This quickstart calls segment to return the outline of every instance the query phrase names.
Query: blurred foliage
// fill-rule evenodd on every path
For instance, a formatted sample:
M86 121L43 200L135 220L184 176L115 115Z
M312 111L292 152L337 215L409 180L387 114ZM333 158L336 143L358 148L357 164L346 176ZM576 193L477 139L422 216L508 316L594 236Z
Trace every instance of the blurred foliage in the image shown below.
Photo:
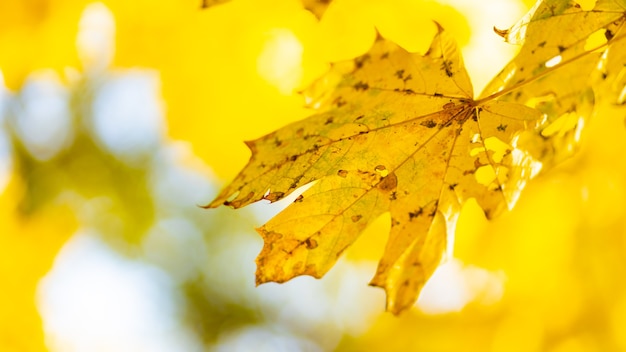
M322 281L302 280L282 286L253 287L253 259L260 249L260 239L251 231L260 209L237 214L227 211L208 212L196 207L212 196L217 180L231 179L249 155L243 143L309 114L298 95L292 93L316 79L332 60L352 58L366 51L374 39L374 24L387 36L410 49L423 51L435 30L430 19L436 19L469 49L481 21L488 32L494 24L502 29L514 22L494 23L482 19L484 9L467 10L463 2L336 0L319 21L296 0L273 1L236 0L201 11L199 1L103 1L115 18L115 55L109 67L94 72L75 48L80 19L89 1L73 0L0 1L0 67L14 108L27 94L31 81L48 83L41 91L65 97L72 135L45 161L33 156L14 127L17 112L0 123L11 135L13 173L0 198L0 313L0 349L10 351L37 351L55 347L45 337L35 303L38 280L50 270L58 250L80 229L94 229L105 242L126 257L159 267L171 277L182 296L179 325L208 346L251 346L278 336L294 338L291 350L304 349L373 350L606 351L626 349L626 290L620 279L625 274L626 226L624 214L626 181L624 110L603 104L588 127L582 153L530 185L514 211L488 223L473 203L466 206L460 216L455 255L465 263L505 275L501 299L487 299L490 293L476 281L477 298L456 310L427 314L426 302L399 318L383 314L382 298L364 287L357 264L377 259L384 243L385 218L379 219L348 254L348 260ZM138 157L130 157L101 139L89 123L94 120L93 110L111 82L137 77L149 87L160 86L146 99L129 94L142 105L163 99L167 129L145 134L155 142L137 145ZM297 79L288 79L271 63L281 57L283 38L295 38L303 50L293 60ZM37 78L42 69L55 71L55 80ZM257 340L240 332L265 329ZM131 93L147 88L131 80ZM494 35L488 46L505 45ZM187 147L172 141L187 140ZM374 321L366 315L375 309Z

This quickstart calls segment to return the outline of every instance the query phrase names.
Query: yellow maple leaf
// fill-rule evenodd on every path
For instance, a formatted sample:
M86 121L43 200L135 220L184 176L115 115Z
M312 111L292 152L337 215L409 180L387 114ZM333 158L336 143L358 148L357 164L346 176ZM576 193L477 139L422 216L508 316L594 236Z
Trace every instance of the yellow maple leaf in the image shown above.
M541 160L546 168L554 165L572 156L580 143L582 130L591 116L598 93L594 91L593 79L600 68L604 68L603 80L609 77L619 81L620 72L626 73L623 69L623 30L626 11L626 3L622 0L598 0L590 9L581 1L541 0L517 23L507 30L495 30L508 42L522 45L518 54L492 81L480 96L484 97L506 91L498 100L521 103L537 109L544 114L545 120L537 133L525 136L524 143L532 155ZM510 89L524 82L524 89ZM608 64L603 64L608 54Z
M262 199L277 201L301 186L317 180L313 186L296 199L294 203L259 229L265 243L257 259L257 283L282 282L303 274L320 278L332 267L340 255L375 218L390 211L392 224L387 245L371 285L384 288L387 294L387 309L397 314L412 305L425 282L439 264L446 246L447 234L452 233L461 204L469 198L475 198L489 217L514 204L526 181L536 174L541 165L516 146L516 138L521 131L535 128L542 115L538 111L516 103L501 102L493 99L473 100L472 86L455 42L440 27L426 55L413 54L384 39L379 39L368 53L353 60L351 68L329 98L325 111L247 143L253 154L248 165L207 207L216 207L223 204L238 208Z

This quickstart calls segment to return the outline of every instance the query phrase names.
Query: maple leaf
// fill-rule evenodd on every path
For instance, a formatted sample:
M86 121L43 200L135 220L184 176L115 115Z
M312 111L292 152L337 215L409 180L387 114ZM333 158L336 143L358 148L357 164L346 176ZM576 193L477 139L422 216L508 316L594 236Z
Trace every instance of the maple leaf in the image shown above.
M340 255L375 218L388 211L391 216L391 228L386 248L370 285L385 288L388 311L398 313L414 304L421 288L439 264L463 202L474 197L489 217L514 204L526 181L536 174L541 165L516 145L519 133L536 128L543 114L522 104L494 100L490 97L474 101L472 86L455 43L440 26L426 55L413 54L380 37L368 53L352 61L352 67L329 97L324 111L294 123L253 141L246 142L252 153L250 161L235 179L206 207L228 206L239 208L262 199L276 202L306 183L317 181L287 208L257 230L264 239L264 246L257 259L257 285L268 281L283 282L302 274L319 278L332 267Z
M506 92L499 100L519 103L536 108L544 114L542 126L534 133L523 136L520 141L533 156L541 161L546 169L572 156L580 143L582 131L592 114L596 96L592 83L600 65L605 68L602 79L618 77L624 62L624 48L611 49L612 43L624 43L616 34L623 30L626 8L624 0L599 0L591 10L585 10L575 1L547 0L540 1L517 23L507 30L495 30L508 42L522 45L518 54L492 81L485 89L481 97L498 95L501 90ZM606 57L606 50L619 54L610 56L610 64L599 65ZM523 89L510 89L524 84Z

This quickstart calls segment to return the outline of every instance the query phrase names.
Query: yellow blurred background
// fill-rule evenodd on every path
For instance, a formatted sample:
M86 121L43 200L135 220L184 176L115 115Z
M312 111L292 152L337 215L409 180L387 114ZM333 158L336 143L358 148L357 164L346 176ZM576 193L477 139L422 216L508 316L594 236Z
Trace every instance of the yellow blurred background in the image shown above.
M623 109L601 105L588 127L580 154L530 183L514 210L488 223L474 202L464 206L457 230L455 255L437 271L413 309L398 317L385 313L383 293L366 286L384 246L388 219L381 217L324 279L299 278L283 285L268 284L254 289L254 259L262 243L253 230L284 206L260 204L241 210L203 210L196 205L204 204L243 167L250 154L243 143L311 114L298 92L320 76L331 62L364 54L379 32L410 50L423 52L435 32L434 19L451 32L461 45L476 93L513 57L516 48L501 41L491 28L508 28L532 6L532 1L504 0L469 1L457 0L335 0L319 19L298 0L234 0L205 9L196 0L137 1L31 0L0 2L0 351L249 351L615 351L626 350L626 288L621 279L626 273L626 224L624 214L626 191L626 134Z

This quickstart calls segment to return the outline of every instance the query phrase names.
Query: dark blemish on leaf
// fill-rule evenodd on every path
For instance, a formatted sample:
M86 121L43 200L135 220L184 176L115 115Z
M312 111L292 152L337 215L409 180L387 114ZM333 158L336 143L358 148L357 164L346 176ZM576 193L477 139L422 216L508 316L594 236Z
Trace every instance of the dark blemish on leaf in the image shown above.
M277 138L276 138L274 142L274 143L276 147L280 147L281 146L283 142Z
M334 122L334 117L330 116L332 117L328 117L325 123L325 125L326 125L330 124Z
M445 71L446 75L449 77L453 77L454 74L452 70L452 61L448 60L444 60L441 66L441 69Z
M443 107L444 110L447 110L455 107L455 104L452 102L451 102L444 104Z
M449 189L451 190L455 190L455 189L458 184L457 183L453 183L449 185Z
M437 124L434 120L431 119L424 121L419 124L428 128L433 128L437 126Z
M267 165L264 163L262 163L258 166L260 166L260 168L265 168Z
M403 79L404 71L403 69L396 71L394 75L399 79Z
M406 84L407 81L412 79L412 75L410 74L404 78L403 80Z
M316 153L320 148L321 147L317 144L314 144L313 146L305 151L305 153Z
M389 199L392 201L397 199L397 193L398 192L394 191L392 192L391 193Z
M348 174L348 171L346 170L338 170L337 175L343 178L346 178Z
M292 183L289 188L290 190L293 189L297 188L299 183L303 176L304 175L299 175L301 176L297 176Z
M545 47L545 46L547 42L545 41L542 42L537 45L542 48Z
M318 244L316 240L309 238L308 237L305 241L306 248L310 250L314 249L318 247Z
M417 94L411 89L405 89L401 91L403 92L403 93L407 95L412 95Z
M351 220L354 222L358 222L362 217L362 215L355 215L351 217Z
M522 93L523 92L519 91L515 93L515 99L519 99L521 97Z
M341 107L345 105L347 102L341 97L337 97L333 102L333 104L337 106L337 107Z
M602 80L606 80L606 79L608 75L606 72L603 72L602 75Z
M354 85L353 88L357 91L361 90L364 91L368 89L369 89L369 85L366 83L362 81L360 81Z
M604 34L606 39L608 40L606 41L610 41L614 36L614 34L611 30L607 29Z
M523 66L519 68L519 71L522 72L525 70L525 67Z
M382 59L387 59L389 56L389 52L385 52L379 57Z
M269 242L275 242L283 238L283 234L273 231L267 232L263 231L263 238L267 240Z
M228 201L224 201L223 205L224 204L226 206L230 206L234 208L239 208L243 203L248 201L253 198L255 194L254 192L250 192L246 197L241 199L241 200Z
M386 167L383 165L378 165L373 169L376 171L382 171L386 170Z
M301 155L292 155L288 160L292 162L296 161L299 157Z
M413 212L409 212L408 214L409 218L410 221L422 215L423 213L423 208L420 207L419 209Z
M285 194L284 192L272 192L263 198L266 200L269 200L270 202L274 202L283 198Z
M560 53L564 52L566 49L566 47L560 45L556 48L558 48L559 52Z
M359 116L354 120L357 121L363 118L364 116L365 115L361 115Z
M302 137L304 134L304 128L299 128L296 132L296 136L298 137Z
M505 132L508 126L508 125L499 124L501 125L497 126L497 130L503 132Z
M370 58L371 58L369 54L366 54L362 56L357 58L354 60L355 64L355 67L358 69L362 68L366 61L370 60Z
M441 97L444 95L441 93L434 93L434 96L437 97Z
M304 197L303 195L299 195L294 201L294 203L299 203L303 201Z
M382 178L382 179L378 185L378 188L383 191L388 192L395 190L397 185L397 178L395 174L396 173L391 173L386 176Z

